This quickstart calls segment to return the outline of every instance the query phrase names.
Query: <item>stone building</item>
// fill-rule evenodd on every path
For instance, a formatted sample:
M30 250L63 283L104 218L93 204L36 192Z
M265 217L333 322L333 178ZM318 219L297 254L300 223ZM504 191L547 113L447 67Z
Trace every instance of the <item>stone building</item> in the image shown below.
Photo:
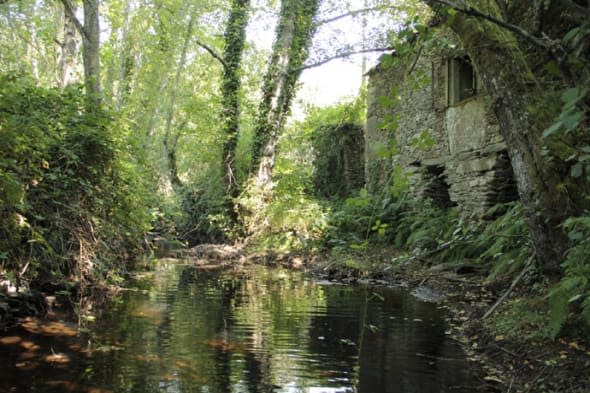
M419 197L430 198L442 207L457 206L467 215L483 216L488 209L496 204L517 199L517 192L505 143L499 133L498 123L469 57L460 51L447 49L433 54L414 53L402 57L394 54L385 57L369 74L367 117L365 128L366 154L366 180L369 191L375 192L387 185L389 172L397 165L407 173L411 192Z

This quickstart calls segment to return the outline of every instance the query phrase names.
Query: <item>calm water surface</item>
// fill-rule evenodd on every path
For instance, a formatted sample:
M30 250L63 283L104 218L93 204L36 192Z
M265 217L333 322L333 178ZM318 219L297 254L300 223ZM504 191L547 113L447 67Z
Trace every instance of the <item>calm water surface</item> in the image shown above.
M176 263L161 263L151 278L136 281L136 290L127 291L93 314L80 335L76 334L76 327L59 322L41 324L31 319L24 327L0 338L0 392L82 392L95 393L118 392L183 392L222 393L321 392L410 393L472 392L477 384L460 349L445 333L444 312L434 304L420 302L402 290L322 284L298 274L284 271L254 268L239 272L197 268Z

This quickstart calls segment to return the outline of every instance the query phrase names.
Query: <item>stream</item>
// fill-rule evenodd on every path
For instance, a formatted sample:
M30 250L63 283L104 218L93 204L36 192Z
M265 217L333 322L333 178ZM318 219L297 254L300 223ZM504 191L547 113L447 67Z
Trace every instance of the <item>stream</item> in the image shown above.
M237 270L198 267L170 261L161 261L153 272L138 275L129 288L89 314L79 334L77 325L61 321L25 320L21 328L0 335L0 392L76 392L99 393L115 392L288 393L304 392L315 393L359 392L366 393L410 393L473 392L478 384L459 345L449 337L445 320L445 310L437 304L420 301L403 289L357 285L353 286L321 282L297 272L259 267L249 267Z

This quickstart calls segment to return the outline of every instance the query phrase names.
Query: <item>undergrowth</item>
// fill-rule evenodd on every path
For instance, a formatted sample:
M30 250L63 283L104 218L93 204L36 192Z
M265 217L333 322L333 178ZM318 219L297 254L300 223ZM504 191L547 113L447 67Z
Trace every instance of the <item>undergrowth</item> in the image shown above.
M565 222L564 226L573 245L568 251L562 266L566 275L551 290L549 294L549 301L551 312L551 322L549 326L550 336L554 338L563 331L580 331L590 337L590 262L588 258L590 254L590 215L583 216L570 218Z
M125 134L125 127L108 113L98 108L86 110L84 96L78 87L69 87L63 92L39 87L25 77L1 76L0 85L0 237L0 272L18 287L32 281L34 286L42 286L49 282L74 285L86 282L115 282L128 267L128 263L145 248L144 235L150 227L149 206L153 204L153 193L146 184L150 174L134 156Z

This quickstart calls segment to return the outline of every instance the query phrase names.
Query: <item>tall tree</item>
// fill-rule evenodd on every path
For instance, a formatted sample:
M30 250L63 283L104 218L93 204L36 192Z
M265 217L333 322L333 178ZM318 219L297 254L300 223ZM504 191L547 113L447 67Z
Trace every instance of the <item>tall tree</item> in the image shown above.
M66 14L74 24L79 33L82 37L83 47L84 82L89 105L90 108L99 103L101 99L100 60L100 35L99 12L99 0L83 0L84 20L84 25L79 21L75 13L75 9L70 0L62 0Z
M520 196L531 232L537 259L543 271L550 276L558 276L561 272L560 264L569 243L561 225L567 217L588 206L587 196L568 190L567 181L568 168L564 164L565 157L571 154L571 145L558 140L542 141L542 133L553 121L555 112L554 95L543 88L527 60L531 56L530 44L544 46L543 42L521 28L506 21L497 0L467 0L457 4L448 1L426 0L440 17L447 19L450 27L457 35L473 61L487 91L492 99L492 106L500 124L500 131L506 142ZM449 12L449 6L455 9Z
M190 42L193 35L194 18L194 14L191 12L187 26L173 84L171 89L169 102L165 120L164 137L164 146L168 162L169 179L173 188L178 189L183 185L178 175L177 156L177 145L180 135L180 130L178 129L174 133L172 129L172 124L175 114L176 104L181 77L183 71L185 67Z
M296 84L308 55L308 51L315 29L314 19L318 10L320 0L282 0L279 21L277 27L271 60L265 75L262 92L263 96L259 111L255 132L252 155L252 169L255 173L255 184L264 189L272 188L272 171L274 166L277 144L281 129L290 110L291 103L295 93Z
M126 0L124 8L123 23L120 40L122 49L120 55L118 67L118 88L116 97L115 108L118 112L121 110L125 99L130 90L130 81L133 65L133 59L131 55L130 44L129 39L131 3L131 0Z
M232 6L225 33L225 47L223 55L224 72L222 90L222 114L223 130L225 137L223 148L223 167L222 172L227 194L230 199L228 203L228 212L232 218L235 214L232 199L238 196L239 188L236 179L236 149L239 133L239 120L240 110L239 106L240 78L240 67L245 44L246 30L248 22L248 11L250 0L232 0Z
M71 17L69 14L64 12L63 17L63 32L62 39L59 43L61 51L59 59L58 80L61 89L75 81L76 67L76 59L78 51L78 42L76 38L76 29Z

